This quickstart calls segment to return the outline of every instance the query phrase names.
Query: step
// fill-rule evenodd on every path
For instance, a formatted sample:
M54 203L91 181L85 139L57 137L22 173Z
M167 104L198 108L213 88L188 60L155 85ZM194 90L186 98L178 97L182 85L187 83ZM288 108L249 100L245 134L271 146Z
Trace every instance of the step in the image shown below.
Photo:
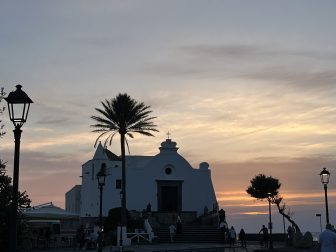
M173 242L184 243L182 242L204 243L209 243L213 242L220 243L224 242L223 237L221 232L217 227L211 226L183 226L182 229L182 234L176 234ZM159 237L160 242L170 242L170 236L168 226L164 226L164 227L159 228L155 235Z

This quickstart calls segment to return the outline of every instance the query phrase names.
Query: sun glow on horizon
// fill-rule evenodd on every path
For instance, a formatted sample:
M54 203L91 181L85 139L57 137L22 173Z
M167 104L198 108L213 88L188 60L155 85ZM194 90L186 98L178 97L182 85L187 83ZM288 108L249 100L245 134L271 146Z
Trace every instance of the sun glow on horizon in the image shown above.
M268 205L267 199L259 200L249 196L246 192L236 191L230 192L216 192L217 199L220 206L227 207L254 207L259 206L259 207ZM319 205L324 204L323 192L309 192L305 193L291 192L286 191L282 194L283 198L283 202L287 205L294 206L315 205ZM328 193L328 198L332 199L336 198L336 190L330 190Z

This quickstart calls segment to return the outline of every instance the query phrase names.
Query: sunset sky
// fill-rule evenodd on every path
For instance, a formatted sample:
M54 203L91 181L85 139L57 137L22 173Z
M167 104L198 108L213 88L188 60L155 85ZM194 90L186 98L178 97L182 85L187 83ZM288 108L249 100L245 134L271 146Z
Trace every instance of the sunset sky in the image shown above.
M239 229L243 227L249 232L259 231L260 227L268 221L267 203L257 201L247 195L245 191L254 175L262 173L278 178L282 184L281 193L302 230L319 231L319 221L315 214L320 213L325 224L324 193L319 174L324 166L332 173L328 187L330 220L336 224L336 64L336 1L290 0L273 1L265 0L200 1L196 0L108 1L12 1L0 0L0 85L8 94L19 82L33 101L28 121L23 128L21 151L20 190L26 190L35 205L52 201L59 206L64 206L64 194L74 185L80 183L81 165L93 157L96 135L90 132L91 117L102 100L126 92L134 98L151 106L160 132L154 138L137 136L129 141L132 155L156 155L161 142L165 140L167 131L180 147L179 152L195 167L204 160L210 164L214 185L220 205L226 210L229 224ZM8 162L7 172L12 175L14 144L12 128L6 112L3 116L7 133L0 144L0 157ZM282 219L273 207L276 231L282 231ZM119 155L118 138L109 150Z

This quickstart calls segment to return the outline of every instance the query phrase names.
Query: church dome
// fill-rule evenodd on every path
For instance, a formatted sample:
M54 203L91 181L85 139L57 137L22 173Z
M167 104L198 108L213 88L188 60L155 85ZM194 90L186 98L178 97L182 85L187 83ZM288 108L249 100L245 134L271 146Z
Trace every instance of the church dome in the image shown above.
M173 151L177 152L178 148L177 146L176 148L176 142L175 142L168 138L169 139L165 139L167 140L161 143L161 147L159 147L160 151L160 153L167 151Z
M177 143L168 138L163 142L162 142L160 148L159 146L160 153L157 154L151 161L149 165L151 167L156 170L159 170L166 176L172 176L183 170L187 169L188 170L193 169L186 159L185 159L176 151L180 148L177 147ZM161 167L161 169L158 169L158 167ZM170 168L171 169L166 169L166 168Z

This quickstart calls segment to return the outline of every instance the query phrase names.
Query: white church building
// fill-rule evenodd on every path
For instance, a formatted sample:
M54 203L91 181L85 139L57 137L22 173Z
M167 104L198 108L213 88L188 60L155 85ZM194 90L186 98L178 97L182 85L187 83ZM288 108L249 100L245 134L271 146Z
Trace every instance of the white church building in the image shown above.
M168 138L163 142L159 148L159 153L154 156L142 156L132 155L126 156L126 200L128 210L142 211L149 203L153 212L195 212L199 215L203 214L205 208L212 210L217 204L215 193L211 178L211 171L207 162L201 162L198 168L193 168L178 152L177 144ZM103 190L103 216L107 216L108 212L111 208L120 207L121 203L120 197L121 185L121 159L110 151L99 144L92 159L82 165L82 185L73 187L66 195L66 211L73 211L69 208L80 209L79 213L81 217L95 217L99 216L99 193L98 184L96 176L101 168L105 167L107 176Z

